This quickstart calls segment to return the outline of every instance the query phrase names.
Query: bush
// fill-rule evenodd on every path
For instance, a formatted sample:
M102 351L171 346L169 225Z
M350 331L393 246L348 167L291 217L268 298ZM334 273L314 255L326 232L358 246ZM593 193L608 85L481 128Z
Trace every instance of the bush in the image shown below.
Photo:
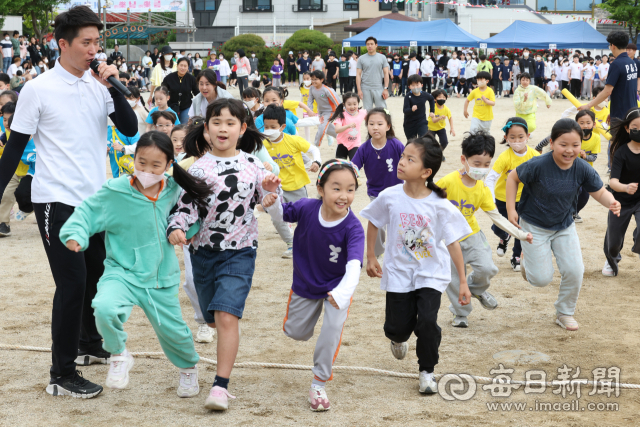
M228 61L233 57L235 51L242 48L249 59L251 56L251 52L255 52L256 57L259 61L259 71L262 72L270 69L273 64L273 60L278 52L273 49L266 46L263 38L254 34L243 34L231 38L222 45L221 49L218 50L218 53L222 52Z
M312 59L316 52L320 52L323 57L326 53L328 48L332 48L334 44L331 39L321 32L316 30L303 29L295 32L292 36L287 39L280 52L283 58L285 58L289 51L293 51L296 58L298 52L302 52L308 50Z

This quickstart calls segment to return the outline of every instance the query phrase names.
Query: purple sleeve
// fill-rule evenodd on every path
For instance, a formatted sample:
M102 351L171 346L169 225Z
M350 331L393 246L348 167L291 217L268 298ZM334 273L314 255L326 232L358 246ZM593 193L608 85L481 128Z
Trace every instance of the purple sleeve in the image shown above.
M352 227L351 226L347 235L347 262L354 260L358 260L362 264L364 256L365 239L365 235L364 230L362 226L354 215L354 223Z
M355 155L352 159L352 163L353 163L359 168L357 169L362 169L364 162L364 152L366 149L364 144L360 146Z
M291 223L295 223L299 222L301 210L304 204L304 199L294 202L282 203L283 215L283 221Z

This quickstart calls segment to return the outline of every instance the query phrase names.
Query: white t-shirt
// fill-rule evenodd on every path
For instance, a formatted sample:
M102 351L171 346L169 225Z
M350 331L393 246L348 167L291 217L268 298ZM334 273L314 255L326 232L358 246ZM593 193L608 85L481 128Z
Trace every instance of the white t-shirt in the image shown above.
M602 63L598 68L599 76L600 80L605 81L608 75L610 65L607 61L607 63Z
M548 91L553 94L554 92L558 90L559 86L558 82L556 81L550 81L547 83Z
M413 60L409 61L409 68L408 75L407 77L412 75L414 74L418 74L418 72L420 68L420 62L416 59L417 60Z
M7 74L9 78L13 78L16 72L18 71L19 67L14 63L10 65L7 70Z
M569 66L569 68L571 72L571 79L580 79L582 78L583 64L579 63L572 62Z
M589 80L593 79L595 72L595 67L591 65L586 65L588 66L584 67L584 78Z
M27 83L21 91L12 125L12 131L32 135L38 155L38 170L33 179L31 199L35 203L48 203L59 202L73 206L79 206L83 200L97 192L106 180L107 117L114 111L113 101L106 87L93 78L89 70L79 79L64 69L58 61L51 73L47 72Z
M148 56L144 56L142 59L142 64L144 68L149 68L153 66L153 63L150 57Z
M449 71L449 77L455 78L454 77L459 77L459 72L461 65L460 60L456 59L450 59L448 62L447 67Z
M126 73L128 69L127 64L123 62L119 70L120 71L124 73Z
M107 61L107 57L106 53L103 52L101 53L96 54L95 59L100 62L105 62Z
M349 76L352 77L356 77L357 73L357 61L352 58L350 58L348 62L349 62Z
M446 246L472 233L470 226L458 209L448 199L438 197L434 191L424 199L413 199L404 192L402 183L386 189L361 212L361 216L372 222L378 229L387 225L387 237L382 278L380 286L383 291L406 293L422 288L431 288L443 293L451 281L451 259Z
M568 76L569 66L564 66L564 64L561 68L560 74L557 76L563 81L568 81Z

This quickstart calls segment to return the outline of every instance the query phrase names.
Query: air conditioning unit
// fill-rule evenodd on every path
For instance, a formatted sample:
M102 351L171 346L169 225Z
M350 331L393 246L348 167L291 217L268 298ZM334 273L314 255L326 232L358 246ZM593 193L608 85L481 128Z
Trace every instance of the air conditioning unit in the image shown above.
M456 6L454 5L450 5L449 8L449 14L454 14L456 11Z

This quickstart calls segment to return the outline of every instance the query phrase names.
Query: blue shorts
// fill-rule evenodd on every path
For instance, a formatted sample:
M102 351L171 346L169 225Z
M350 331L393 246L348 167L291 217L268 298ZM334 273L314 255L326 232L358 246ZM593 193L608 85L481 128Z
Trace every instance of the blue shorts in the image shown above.
M211 251L203 249L197 250L191 254L191 259L195 289L198 295L199 303L206 323L215 323L214 312L219 311L227 312L242 319L246 300L251 287L255 266L256 250L249 247L237 250Z

